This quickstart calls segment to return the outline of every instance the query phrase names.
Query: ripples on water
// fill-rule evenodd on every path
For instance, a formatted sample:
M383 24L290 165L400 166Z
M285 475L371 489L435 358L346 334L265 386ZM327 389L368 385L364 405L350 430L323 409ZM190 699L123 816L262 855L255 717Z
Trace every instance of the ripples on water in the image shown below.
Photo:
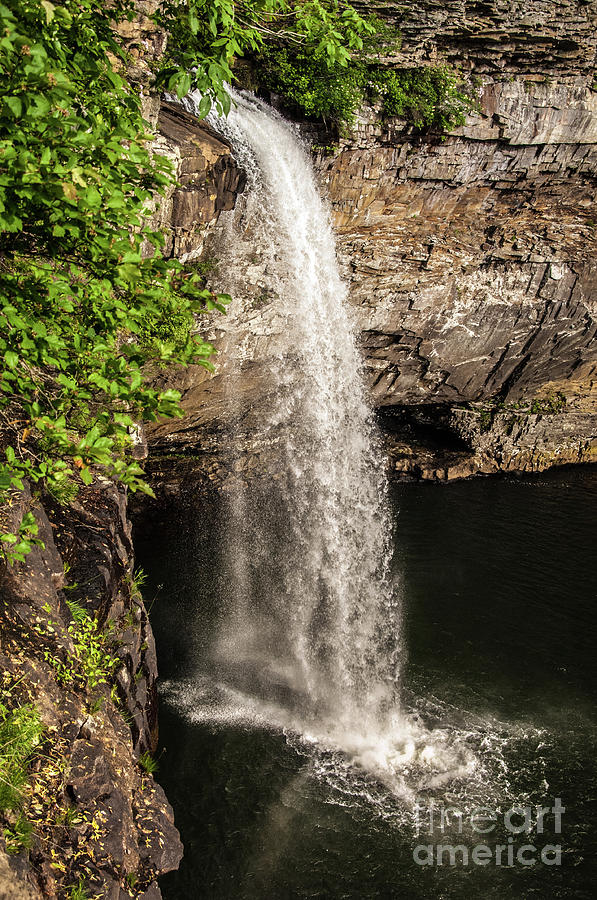
M403 702L408 724L395 745L386 737L364 743L358 734L340 736L305 721L298 723L278 704L266 705L229 687L208 665L199 673L218 614L214 600L222 586L218 551L226 535L218 505L201 507L201 526L181 533L179 512L155 542L139 543L139 560L157 582L167 585L153 611L162 674L169 679L163 687L162 737L167 750L160 770L188 851L180 872L164 880L164 897L278 898L293 897L452 897L456 898L591 897L595 877L597 777L595 579L595 520L597 471L590 468L526 479L482 480L446 486L398 485L394 493L397 516L395 564L402 574L409 659L405 669ZM500 809L553 802L559 796L564 804L562 867L421 869L413 864L415 802L449 803L467 810L482 805ZM472 835L456 836L469 845Z
M330 800L344 806L356 804L393 824L412 825L419 800L457 803L465 816L483 805L497 809L525 805L533 802L528 792L516 792L512 786L508 760L522 742L539 750L545 747L546 732L536 728L510 724L474 715L436 698L417 698L412 709L397 717L393 730L383 733L339 731L335 722L299 721L291 711L275 704L269 704L213 681L213 676L200 676L191 681L163 683L162 690L163 699L177 708L192 726L250 729L283 733L289 747L306 760L308 776L324 783L331 791ZM537 754L535 780L544 789L543 757Z

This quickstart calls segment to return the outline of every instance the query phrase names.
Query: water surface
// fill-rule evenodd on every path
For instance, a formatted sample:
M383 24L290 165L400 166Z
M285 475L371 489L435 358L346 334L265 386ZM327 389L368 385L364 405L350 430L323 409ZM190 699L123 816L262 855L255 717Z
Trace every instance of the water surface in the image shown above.
M475 771L434 787L420 782L417 768L404 763L413 797L397 796L375 774L375 761L368 769L312 735L302 735L274 714L247 706L210 663L210 646L220 626L227 585L228 513L218 497L171 511L166 521L152 530L136 527L138 561L151 576L145 597L151 603L162 680L160 779L174 807L186 852L179 871L162 879L165 900L196 898L445 898L594 897L597 820L596 724L595 529L597 469L581 468L519 479L481 479L449 485L400 484L392 490L396 524L393 564L403 598L406 659L402 688L404 707L422 729L458 742L478 763ZM461 835L455 824L431 836L414 828L413 796L421 802L453 803L464 808L551 805L558 796L565 808L561 834L555 835L553 817L547 816L544 834L514 835L502 825L482 839L465 826ZM562 865L472 865L420 866L413 861L414 847L441 842L472 848L483 839L491 847L510 838L518 846L561 845Z

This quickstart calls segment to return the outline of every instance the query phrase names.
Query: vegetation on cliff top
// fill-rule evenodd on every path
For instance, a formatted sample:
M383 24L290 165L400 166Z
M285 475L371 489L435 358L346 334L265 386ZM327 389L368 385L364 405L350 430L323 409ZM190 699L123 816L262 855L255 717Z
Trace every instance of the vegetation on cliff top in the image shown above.
M140 101L123 76L127 60L113 26L136 13L130 0L117 0L105 6L90 0L6 0L0 3L0 289L0 355L4 364L0 380L0 486L6 521L0 529L4 558L22 560L36 539L36 524L8 527L11 492L21 490L25 479L48 488L56 496L72 497L71 484L93 481L93 465L135 489L150 491L131 452L136 422L181 414L178 392L154 390L144 374L145 362L209 365L213 348L191 331L195 314L224 307L229 298L204 290L201 275L162 255L163 237L146 225L152 202L173 180L169 163L151 151L151 138L141 114ZM331 63L345 63L369 27L353 9L330 0L291 4L283 0L261 0L239 3L228 0L175 0L162 4L158 16L170 32L169 50L156 81L183 96L194 85L204 93L203 113L213 101L224 111L230 106L225 83L232 78L231 57L257 49L272 32L324 52Z
M145 363L210 365L213 348L193 332L195 314L223 308L230 298L205 290L201 274L163 256L164 237L147 226L152 202L174 180L169 162L151 151L151 138L141 114L140 99L124 78L127 60L113 27L136 14L131 0L117 0L106 6L90 0L3 0L0 4L0 351L0 499L4 501L4 518L0 523L0 545L6 559L23 559L36 540L36 523L29 518L9 527L10 492L21 490L25 480L45 486L54 496L72 499L78 481L92 483L94 466L136 490L150 491L132 454L135 423L181 414L178 392L154 390L145 373ZM183 95L195 86L202 92L201 115L214 103L225 113L231 106L225 83L233 80L232 61L236 56L261 52L267 43L273 78L312 114L350 119L360 91L379 92L388 111L406 109L414 92L399 73L384 79L352 60L367 50L380 27L340 0L243 0L165 0L156 16L169 32L168 51L156 76L156 84ZM320 85L338 85L329 102L296 85L294 77L300 59ZM427 97L416 105L416 115L426 123L437 105Z
M167 52L157 82L183 96L193 87L202 93L199 114L207 114L214 101L220 112L227 113L231 105L225 84L235 82L232 59L245 55L253 61L259 83L279 95L288 107L298 109L306 116L328 120L342 128L353 123L358 108L365 102L380 101L383 116L403 116L415 126L449 130L463 123L467 112L474 107L474 101L453 70L445 66L430 66L401 69L382 65L381 58L392 54L400 47L401 34L374 15L363 16L351 6L338 0L307 0L301 3L290 3L285 0L210 0L188 0L182 3L167 3L159 18L170 34Z
M467 113L476 106L474 99L463 87L456 73L447 66L430 66L399 69L389 68L359 57L345 67L338 64L328 66L321 54L293 52L285 48L270 48L260 55L258 63L259 76L262 84L280 95L285 105L299 109L305 116L327 120L343 129L353 124L358 110L365 102L379 103L381 114L384 118L396 116L402 117L417 128L433 128L440 131L447 131L464 124Z
M213 101L221 113L230 110L230 99L225 86L234 82L233 62L236 57L260 55L268 46L293 47L301 52L317 56L325 70L337 66L347 69L354 55L364 50L366 40L376 33L376 25L370 17L362 17L350 4L336 0L303 0L297 3L280 0L176 0L165 4L158 18L169 34L168 48L157 82L176 90L181 97L194 87L203 95L200 113L206 115Z

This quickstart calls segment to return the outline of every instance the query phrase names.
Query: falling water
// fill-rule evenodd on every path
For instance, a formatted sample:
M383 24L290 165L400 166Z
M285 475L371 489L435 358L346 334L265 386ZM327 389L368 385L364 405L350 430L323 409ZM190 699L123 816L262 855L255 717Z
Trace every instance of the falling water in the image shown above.
M267 404L254 427L253 441L270 447L270 470L277 474L266 483L267 506L246 488L235 495L237 539L232 544L237 579L235 604L222 647L247 667L250 658L271 681L290 688L304 713L349 725L372 726L396 712L399 662L399 603L388 572L391 530L382 457L364 387L362 368L347 305L347 289L339 274L331 223L317 188L311 162L296 131L276 113L258 100L235 95L235 105L226 122L217 122L248 176L248 187L234 218L239 237L227 234L226 265L237 276L230 290L238 295L246 269L242 256L247 239L265 264L272 305L284 324ZM256 548L264 546L275 558L266 563L265 578Z
M344 283L340 275L329 216L318 191L310 159L295 128L265 104L250 96L234 94L234 106L227 120L212 118L211 125L230 141L235 157L247 175L247 186L233 211L222 216L217 255L221 260L216 283L236 297L226 323L226 357L234 361L225 376L232 411L228 448L234 455L227 544L226 585L219 598L220 626L208 660L203 657L192 691L177 698L196 719L205 713L213 719L244 717L248 710L306 739L339 749L342 757L379 776L394 792L405 787L402 775L425 770L432 784L471 771L475 761L466 746L455 747L451 731L421 726L421 717L404 714L399 703L402 656L399 590L389 574L392 533L383 458L368 400ZM258 368L262 379L262 402L243 400L244 379ZM255 303L250 281L258 285L259 303ZM245 468L259 459L250 476ZM242 455L248 439L252 453ZM257 345L258 363L250 358Z

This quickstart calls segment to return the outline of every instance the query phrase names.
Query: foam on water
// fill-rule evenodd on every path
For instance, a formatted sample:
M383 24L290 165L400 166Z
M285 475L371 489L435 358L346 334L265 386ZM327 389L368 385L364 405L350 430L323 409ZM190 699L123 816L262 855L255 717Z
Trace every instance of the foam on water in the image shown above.
M234 106L227 120L212 118L210 124L231 142L236 159L247 174L247 186L234 211L222 217L219 253L225 256L225 271L219 270L217 283L235 297L228 323L239 368L228 384L242 388L243 363L247 363L245 279L256 261L267 284L268 306L259 313L259 328L270 344L268 399L252 422L252 445L269 448L270 478L246 482L239 478L230 495L229 549L219 628L207 659L200 662L194 683L168 687L166 693L193 721L282 730L295 750L309 758L314 776L327 782L336 797L372 804L385 816L412 808L418 794L454 792L466 782L469 799L487 801L490 781L506 791L499 733L492 723L471 720L465 729L452 727L444 709L431 726L423 708L401 706L401 670L404 662L399 587L390 576L392 528L382 456L366 392L345 286L339 273L331 224L318 190L311 162L296 130L265 104L250 96L234 94ZM233 430L230 446L241 443Z
M546 747L546 733L532 725L505 723L493 717L485 717L453 708L436 698L419 699L415 707L404 712L389 732L366 734L362 729L340 732L335 723L318 720L307 722L286 707L237 690L206 675L187 682L166 682L161 689L163 699L174 705L192 723L218 729L242 728L284 734L288 746L304 760L304 773L328 790L328 802L378 817L391 825L414 827L417 806L448 803L458 808L464 816L485 806L496 810L531 804L535 800L511 784L511 760L519 759L521 747L533 748L533 784L544 788L542 747ZM440 724L427 724L432 719Z

